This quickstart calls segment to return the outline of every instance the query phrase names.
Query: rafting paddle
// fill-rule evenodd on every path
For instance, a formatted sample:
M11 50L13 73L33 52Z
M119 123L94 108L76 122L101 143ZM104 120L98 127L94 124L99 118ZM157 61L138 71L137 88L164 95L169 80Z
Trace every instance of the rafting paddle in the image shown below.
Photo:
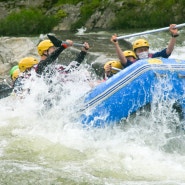
M112 69L118 71L120 71L123 70L115 67L111 67Z
M169 30L169 27L165 27L163 28L152 30L146 31L138 33L126 35L125 36L121 36L117 37L117 40L122 39L133 37L142 35L146 34L155 33L157 32ZM183 24L176 25L175 29L176 28L179 28L185 26L185 23L181 23Z
M60 40L55 37L55 36L49 34L47 35L51 42L53 43L55 47L60 47L62 43L65 44L69 44L67 42L63 41ZM84 46L84 44L74 43L73 42L73 46L85 47Z

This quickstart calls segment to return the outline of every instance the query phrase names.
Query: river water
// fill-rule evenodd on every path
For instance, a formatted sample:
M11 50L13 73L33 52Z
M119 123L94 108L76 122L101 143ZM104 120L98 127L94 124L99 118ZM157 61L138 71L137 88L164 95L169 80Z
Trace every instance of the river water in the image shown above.
M90 69L90 65L97 62L102 63L112 58L116 58L115 50L109 39L114 32L97 31L99 32L84 33L72 35L68 33L56 33L63 39L71 39L77 42L88 41L91 46L90 52L92 52L83 65L80 70L74 73L75 79L73 82L69 81L63 88L63 92L58 92L60 98L54 107L48 111L44 109L42 103L44 98L48 95L44 84L41 79L32 83L32 94L23 99L12 96L1 100L0 107L0 184L18 185L59 185L63 184L68 185L123 185L185 185L185 137L184 132L180 130L176 130L174 125L179 123L178 115L169 109L169 104L160 103L149 112L142 111L134 116L124 120L122 124L116 125L112 128L96 129L97 128L84 129L78 119L78 111L77 113L79 99L83 99L84 94L90 90L91 86L83 80L87 68ZM166 47L170 36L167 32L147 35L144 37L149 40L152 52ZM185 41L184 43L185 30L181 30L177 44L171 58L181 59L185 59ZM120 31L118 35L129 34L133 32L124 33ZM94 79L97 81L95 72L90 70L93 74ZM132 42L137 38L131 38L126 40ZM123 42L122 47L128 47Z

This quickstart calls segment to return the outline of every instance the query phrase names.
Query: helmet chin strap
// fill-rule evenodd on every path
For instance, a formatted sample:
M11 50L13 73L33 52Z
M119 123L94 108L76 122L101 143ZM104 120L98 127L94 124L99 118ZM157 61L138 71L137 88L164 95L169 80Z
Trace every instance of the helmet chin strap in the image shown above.
M42 55L48 57L49 55L48 49L46 52L47 52L45 55L45 53Z

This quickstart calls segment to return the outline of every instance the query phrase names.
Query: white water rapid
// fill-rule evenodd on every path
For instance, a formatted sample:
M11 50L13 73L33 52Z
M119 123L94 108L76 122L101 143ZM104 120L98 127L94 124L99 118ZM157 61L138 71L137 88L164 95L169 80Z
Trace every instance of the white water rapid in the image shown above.
M178 115L169 109L170 104L160 103L155 108L155 103L151 112L142 111L124 121L120 124L112 128L97 129L93 128L89 129L84 129L78 118L79 114L77 110L82 102L84 95L92 88L85 79L88 70L92 75L94 82L97 80L94 72L90 68L90 63L99 62L104 62L112 58L116 58L115 50L110 41L111 32L99 32L75 34L72 39L78 42L87 40L91 46L90 52L95 53L98 57L88 57L80 68L80 70L73 73L70 80L62 87L62 93L58 83L55 84L55 94L51 95L47 93L47 88L41 78L27 84L31 85L32 93L23 99L12 96L0 100L0 184L17 185L78 185L149 185L185 185L185 135L183 131L176 130L174 124L179 124ZM147 35L144 37L149 40L151 52L164 48L167 44L170 37L167 32ZM181 29L178 41L171 58L181 59L185 59L185 52L184 30ZM43 101L48 98L55 99L53 108L46 110L43 105ZM70 35L62 34L63 39L70 39ZM133 41L137 38L129 38L129 42ZM159 101L156 94L156 102ZM65 54L65 59L69 56Z

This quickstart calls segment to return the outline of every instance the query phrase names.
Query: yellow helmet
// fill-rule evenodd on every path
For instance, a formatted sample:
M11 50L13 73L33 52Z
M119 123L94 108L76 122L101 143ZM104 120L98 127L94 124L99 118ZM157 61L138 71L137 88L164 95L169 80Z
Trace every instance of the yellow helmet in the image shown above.
M135 52L135 49L142 47L149 47L149 44L147 40L143 39L140 39L136 40L133 44L133 49Z
M44 52L45 51L49 49L51 47L55 45L48 39L46 40L44 40L39 43L37 47L38 53L41 57L42 56Z
M20 71L21 70L17 69L15 70L14 70L11 76L12 80L15 81L18 77L20 73Z
M125 57L130 57L130 56L135 58L136 59L137 58L135 54L132 50L125 50L123 53Z
M38 60L32 57L26 57L22 59L21 59L18 64L20 71L23 72L28 69L35 65L36 64L38 64Z
M109 61L105 63L104 68L105 69L107 65L110 65L111 63L111 66L119 69L123 69L123 67L120 61ZM113 70L111 72L115 74L116 73L119 71L115 70L111 69Z

